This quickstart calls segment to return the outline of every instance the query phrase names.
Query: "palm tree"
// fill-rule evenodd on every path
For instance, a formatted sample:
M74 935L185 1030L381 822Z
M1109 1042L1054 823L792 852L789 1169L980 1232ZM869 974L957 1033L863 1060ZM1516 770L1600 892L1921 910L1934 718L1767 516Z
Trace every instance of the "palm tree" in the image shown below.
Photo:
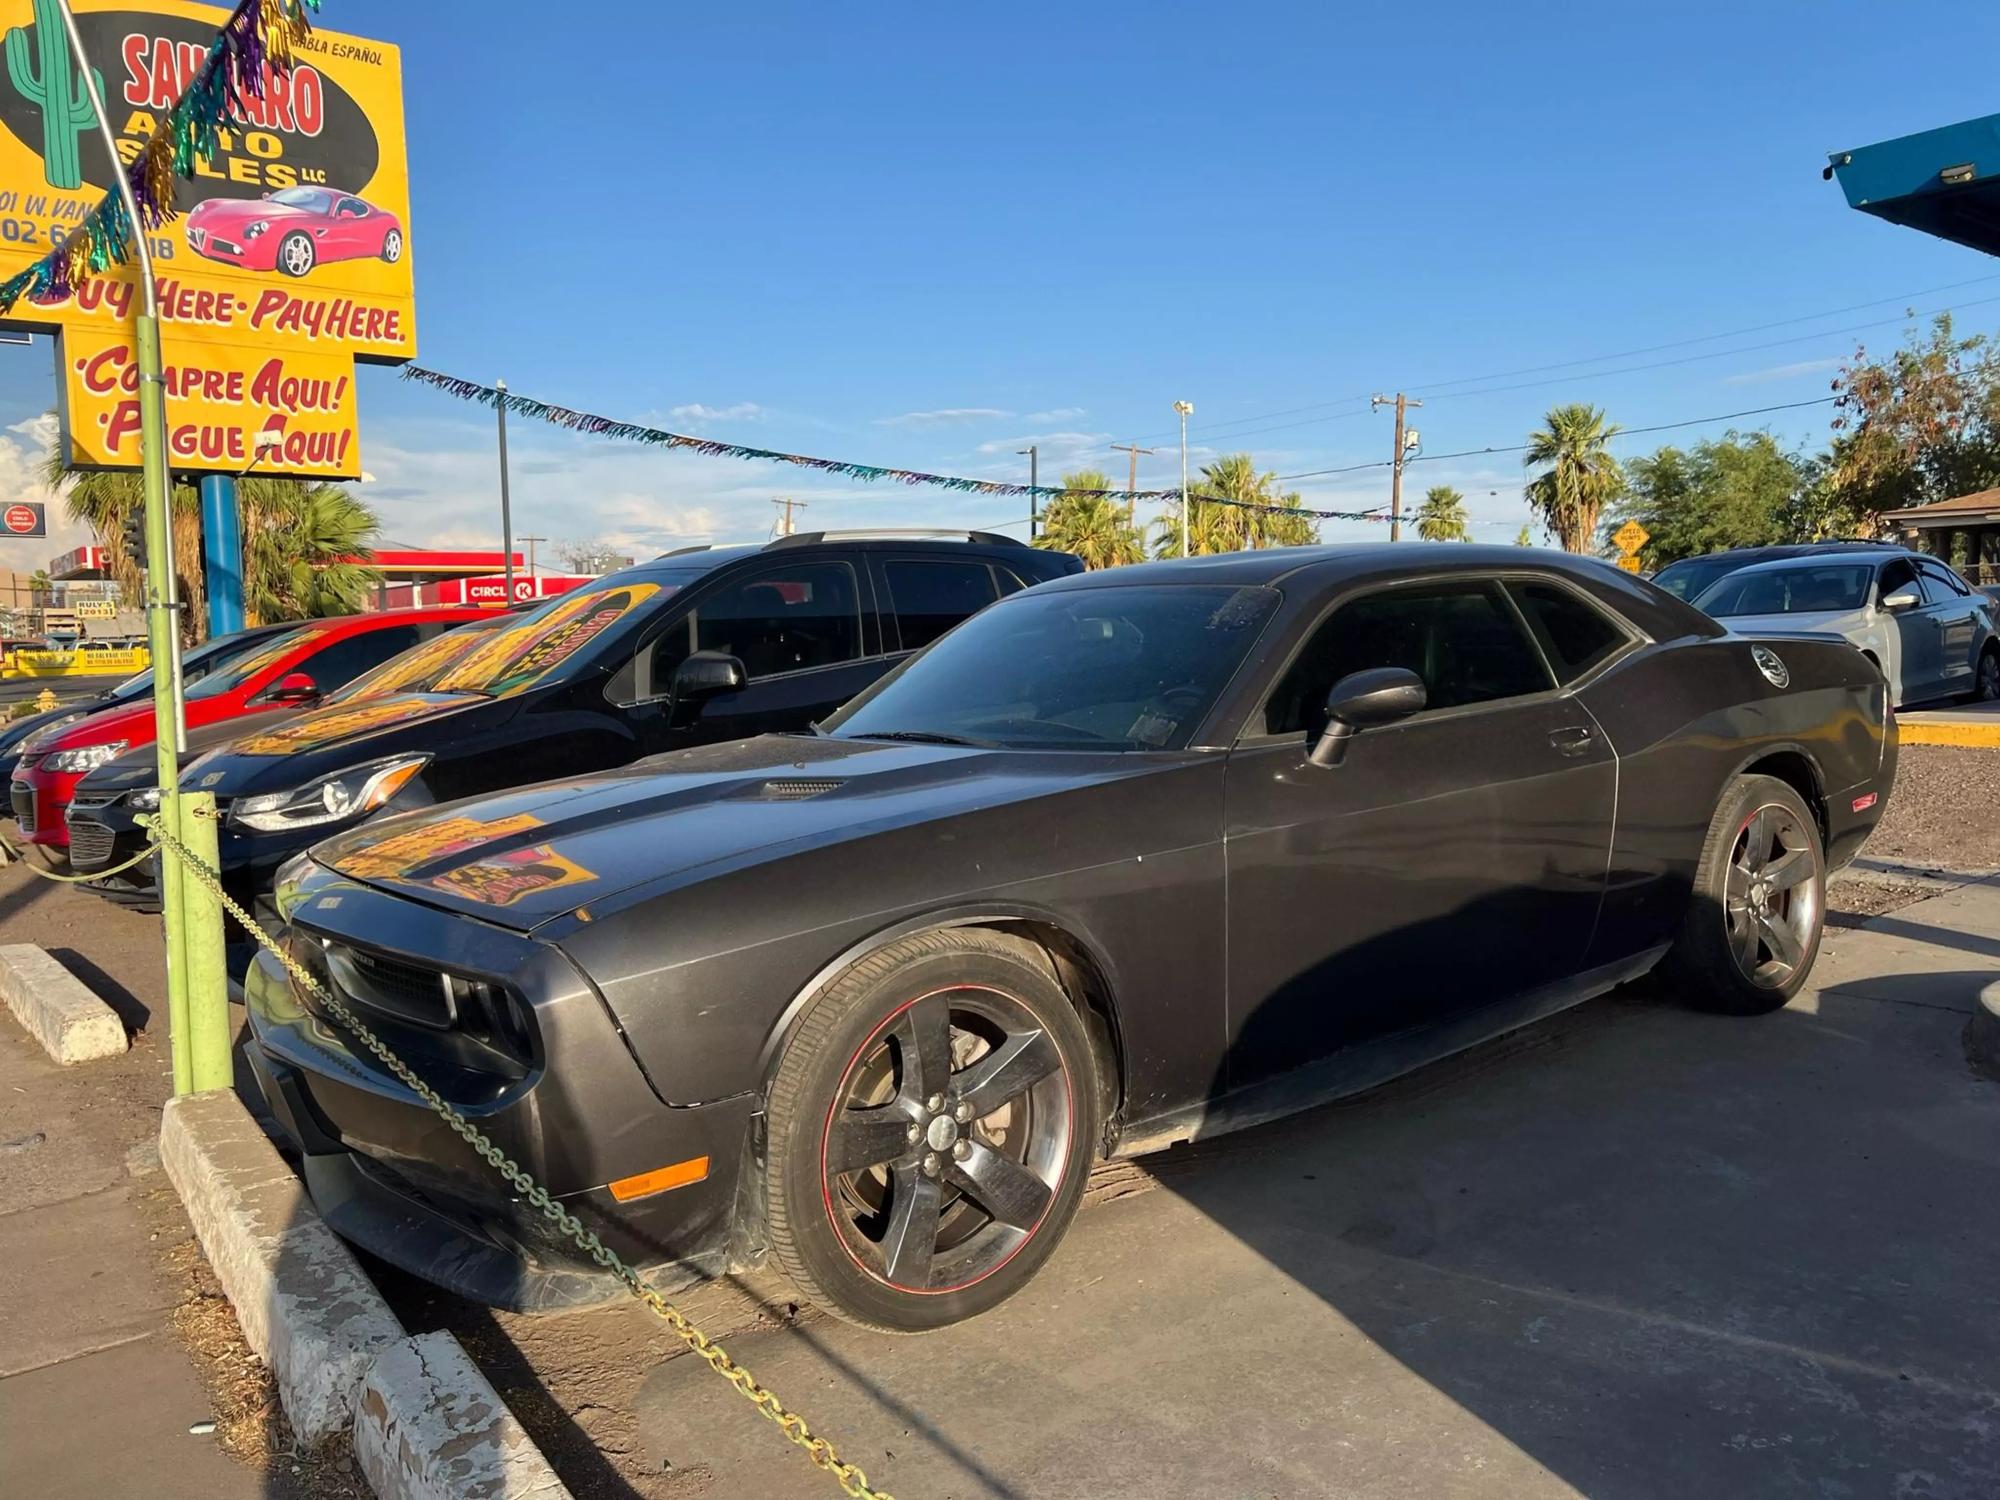
M1543 523L1567 551L1581 554L1591 549L1601 511L1623 491L1623 473L1606 445L1620 428L1606 422L1602 410L1578 402L1552 408L1544 419L1544 427L1530 434L1523 466L1544 469L1525 485L1526 498Z
M1414 518L1419 537L1426 541L1471 541L1463 494L1447 484L1430 487Z
M237 483L244 550L245 612L252 623L353 612L361 607L380 576L366 564L378 524L371 510L334 484L270 477L247 477ZM144 501L141 475L129 472L80 473L67 469L53 450L43 462L43 481L52 491L64 495L71 518L89 525L105 548L110 573L130 599L142 593L141 561L128 555L124 540L125 521ZM176 481L171 495L172 539L185 641L198 640L206 614L198 496L192 484Z
M1249 454L1233 454L1201 469L1200 481L1192 487L1188 527L1191 553L1201 555L1268 546L1310 545L1317 540L1316 520L1303 514L1278 514L1254 507L1270 506L1298 512L1302 504L1297 493L1278 495L1275 474L1258 474ZM1177 506L1155 521L1155 557L1181 556L1180 516ZM1203 494L1238 504L1204 503Z
M1082 493L1111 489L1105 474L1088 469L1063 475L1063 490L1049 501L1034 545L1075 554L1092 570L1143 561L1143 546L1137 528L1128 521L1123 505L1103 494Z

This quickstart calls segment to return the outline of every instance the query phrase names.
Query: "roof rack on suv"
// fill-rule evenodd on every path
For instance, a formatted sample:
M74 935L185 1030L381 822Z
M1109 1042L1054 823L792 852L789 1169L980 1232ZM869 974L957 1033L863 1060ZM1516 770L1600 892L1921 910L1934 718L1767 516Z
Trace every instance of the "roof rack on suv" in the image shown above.
M1027 543L1017 538L992 532L972 530L924 528L865 528L860 529L799 532L776 538L767 544L767 548L804 545L840 540L903 540L907 539L946 540L1026 548Z

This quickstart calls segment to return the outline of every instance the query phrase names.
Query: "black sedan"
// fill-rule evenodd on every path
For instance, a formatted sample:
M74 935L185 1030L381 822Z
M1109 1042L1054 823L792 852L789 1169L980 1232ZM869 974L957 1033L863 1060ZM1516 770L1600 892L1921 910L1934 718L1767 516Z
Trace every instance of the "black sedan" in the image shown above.
M1003 600L910 660L810 734L771 735L390 819L332 839L289 867L277 891L290 951L617 1250L673 1281L772 1259L819 1305L877 1329L927 1330L986 1310L1032 1277L1076 1212L1091 1162L1231 1129L1363 1088L1662 967L1692 1002L1740 1015L1775 1010L1804 985L1820 942L1824 878L1869 835L1894 777L1895 743L1881 676L1841 641L1740 639L1662 591L1591 561L1513 549L1405 546L1263 552L1124 568L1056 581ZM407 1269L495 1303L544 1308L604 1292L496 1175L262 954L247 985L255 1073L333 1227Z

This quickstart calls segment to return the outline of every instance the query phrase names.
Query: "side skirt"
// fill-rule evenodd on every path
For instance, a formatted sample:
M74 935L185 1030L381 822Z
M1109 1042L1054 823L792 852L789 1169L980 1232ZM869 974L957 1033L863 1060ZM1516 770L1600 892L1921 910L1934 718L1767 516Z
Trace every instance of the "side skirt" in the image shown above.
M1343 1051L1308 1066L1184 1109L1130 1125L1110 1155L1116 1159L1146 1154L1180 1142L1204 1139L1257 1125L1365 1091L1428 1064L1479 1045L1596 997L1651 970L1672 945L1663 943L1640 954L1471 1011L1439 1025L1401 1032Z

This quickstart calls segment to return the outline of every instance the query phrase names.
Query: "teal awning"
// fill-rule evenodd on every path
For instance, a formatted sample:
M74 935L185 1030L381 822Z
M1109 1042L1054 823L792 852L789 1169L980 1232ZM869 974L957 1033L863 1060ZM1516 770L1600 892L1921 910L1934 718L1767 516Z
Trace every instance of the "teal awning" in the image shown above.
M1833 154L1825 175L1837 178L1851 208L1992 254L2000 254L2000 115L1993 115Z

